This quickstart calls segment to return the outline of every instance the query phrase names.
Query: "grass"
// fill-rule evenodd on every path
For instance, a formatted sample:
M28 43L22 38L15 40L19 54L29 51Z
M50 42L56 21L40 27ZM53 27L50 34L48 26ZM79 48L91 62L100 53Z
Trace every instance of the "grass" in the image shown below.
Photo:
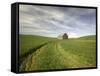
M96 41L95 36L87 36L75 39L61 40L53 38L44 37L40 36L22 35L20 35L20 48L19 52L20 58L20 63L19 70L22 71L30 71L47 70L62 69L77 68L81 68L96 67ZM24 58L21 57L24 56ZM30 50L31 48L31 52ZM26 55L27 53L27 57Z
M61 45L64 50L68 53L69 53L69 56L73 58L73 59L77 61L78 64L79 62L80 67L92 67L96 65L95 59L96 61L96 55L95 57L96 53L96 45L95 40L70 40L66 42L65 41L61 41L60 45ZM78 58L74 59L75 57L72 56L76 56Z
M25 55L25 54L29 52L29 50L30 50L41 45L50 41L52 41L56 39L54 38L45 37L39 36L37 36L33 35L35 36L29 35L19 35L19 45L20 49L19 47L20 52L19 50L19 56Z

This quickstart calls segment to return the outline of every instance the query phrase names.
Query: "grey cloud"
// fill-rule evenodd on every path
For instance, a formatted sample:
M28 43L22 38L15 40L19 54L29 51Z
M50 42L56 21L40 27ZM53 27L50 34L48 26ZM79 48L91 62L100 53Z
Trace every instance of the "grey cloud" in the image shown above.
M36 34L45 36L49 36L50 34L50 36L54 35L56 36L60 33L66 32L79 34L79 35L82 34L95 34L95 9L74 8L64 7L58 7L46 6L26 5L20 5L20 12L19 10L20 14L20 34Z

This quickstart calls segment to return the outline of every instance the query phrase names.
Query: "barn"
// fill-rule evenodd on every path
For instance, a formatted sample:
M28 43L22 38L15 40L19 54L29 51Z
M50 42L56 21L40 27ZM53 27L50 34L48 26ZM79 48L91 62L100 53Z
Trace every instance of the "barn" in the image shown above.
M62 33L64 34L60 34L58 37L58 39L68 39L68 34L66 33Z
M64 38L62 39L68 39L68 37L67 33L64 33L62 37Z

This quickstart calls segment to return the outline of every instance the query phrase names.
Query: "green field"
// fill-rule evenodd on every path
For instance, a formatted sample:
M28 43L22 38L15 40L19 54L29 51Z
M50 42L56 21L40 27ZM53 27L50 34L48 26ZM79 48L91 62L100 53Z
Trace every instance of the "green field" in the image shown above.
M64 40L53 38L39 36L25 35L20 35L19 38L19 48L20 46L19 53L19 65L20 63L19 70L22 71L32 71L45 70L62 69L77 68L81 68L96 67L96 42L95 35L89 36L80 37L80 38Z

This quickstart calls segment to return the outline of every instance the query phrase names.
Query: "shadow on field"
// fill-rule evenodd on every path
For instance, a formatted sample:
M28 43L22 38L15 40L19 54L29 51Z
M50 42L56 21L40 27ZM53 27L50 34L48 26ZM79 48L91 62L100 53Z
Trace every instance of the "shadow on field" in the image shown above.
M23 55L19 56L19 63L20 63L31 54L37 51L37 49L39 49L47 44L51 42L50 40L49 42L47 42L36 47L29 49L29 51Z

